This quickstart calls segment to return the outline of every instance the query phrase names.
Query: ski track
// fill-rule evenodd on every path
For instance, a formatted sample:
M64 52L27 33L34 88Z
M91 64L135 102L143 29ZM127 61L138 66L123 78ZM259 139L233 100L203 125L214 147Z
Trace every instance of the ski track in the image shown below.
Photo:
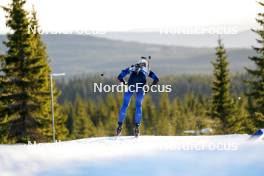
M264 140L250 140L250 135L224 135L222 136L141 136L137 138L131 136L117 137L104 137L83 139L56 143L45 143L33 145L0 145L0 176L14 176L18 175L22 176L41 175L39 176L56 175L87 175L98 176L149 175L161 176L180 175L251 175L263 175L264 171L263 161L264 151ZM220 146L219 151L215 148Z

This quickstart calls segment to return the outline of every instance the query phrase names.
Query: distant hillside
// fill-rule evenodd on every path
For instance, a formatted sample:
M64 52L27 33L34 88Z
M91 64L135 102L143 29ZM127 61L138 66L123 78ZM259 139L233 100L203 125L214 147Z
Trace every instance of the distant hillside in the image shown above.
M162 32L108 32L103 35L98 35L98 37L102 37L114 40L133 41L143 43L153 44L166 45L182 46L191 47L215 47L218 36L217 34L186 34L168 33ZM224 41L226 47L233 48L249 48L257 43L255 39L256 39L257 35L253 32L249 30L244 31L238 31L237 34L222 34L221 37Z
M65 72L68 74L77 74L101 72L112 74L117 74L122 69L134 63L143 55L152 55L151 68L162 75L189 73L210 73L212 68L210 62L214 57L214 48L198 48L173 46L146 44L133 42L126 42L119 40L113 40L89 36L73 35L45 35L43 37L46 44L54 72ZM228 54L231 65L231 69L233 72L240 71L244 71L243 67L253 64L248 60L248 56L256 54L251 49L243 48L236 48L234 49L228 49ZM1 43L0 48L0 53L4 53L4 47ZM0 41L4 40L4 36L0 36Z

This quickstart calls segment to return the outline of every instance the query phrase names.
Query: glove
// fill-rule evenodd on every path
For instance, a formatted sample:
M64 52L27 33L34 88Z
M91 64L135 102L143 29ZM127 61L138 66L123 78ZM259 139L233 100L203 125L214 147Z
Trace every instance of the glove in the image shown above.
M120 82L124 84L122 85L128 85L128 83L124 80Z
M127 82L123 79L118 79L119 82L125 84L123 85L127 85Z

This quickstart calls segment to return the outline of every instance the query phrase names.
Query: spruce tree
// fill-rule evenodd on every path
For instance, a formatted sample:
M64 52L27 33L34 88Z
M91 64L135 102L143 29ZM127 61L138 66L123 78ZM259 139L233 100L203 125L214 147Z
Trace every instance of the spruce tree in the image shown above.
M161 98L160 96L159 112L158 116L159 118L157 122L157 130L159 135L168 135L173 134L173 125L171 123L171 106L169 97L168 93L162 93Z
M116 96L113 94L108 94L105 100L106 104L103 105L107 107L107 113L105 119L104 127L107 134L103 134L105 135L109 134L111 135L115 135L115 130L117 123L117 118L119 114L119 108Z
M259 38L257 41L260 45L259 47L253 47L257 54L256 56L249 57L250 60L254 62L256 68L252 69L246 68L249 74L253 77L249 80L247 82L249 86L249 91L247 94L249 98L249 102L248 109L250 115L250 119L253 121L255 129L256 128L263 128L264 126L264 13L258 13L258 17L256 19L257 22L260 26L260 28L256 30L252 30L257 34L258 34ZM263 8L264 7L264 3L262 2L258 2L262 7Z
M67 128L69 133L68 134L68 138L73 139L75 138L74 133L74 108L72 104L72 103L67 102L63 104L64 114L67 115L66 125L66 129Z
M91 120L91 119L87 113L86 106L82 99L78 96L77 97L74 105L73 128L73 133L74 137L79 139L82 138L93 136L93 135L95 131L94 125Z
M142 106L143 115L142 120L144 127L143 131L142 129L142 134L149 135L158 135L157 131L158 131L157 127L156 126L158 121L157 117L157 113L155 105L153 104L153 100L152 100L150 95L146 95L144 99L143 108Z
M212 84L212 105L211 114L213 118L218 118L222 122L221 125L220 129L223 130L220 132L228 133L233 132L233 129L232 129L235 125L235 118L234 103L231 96L230 89L230 79L228 67L229 65L225 49L220 39L218 41L218 45L216 49L216 57L215 61L212 62L214 69L213 76L214 76Z
M7 34L7 39L4 43L8 50L1 62L1 68L0 72L2 72L0 81L1 89L0 99L2 106L0 110L1 124L1 129L5 130L1 136L7 138L9 143L26 142L30 140L39 141L51 141L51 119L50 115L49 80L49 75L51 71L48 64L47 55L39 33L33 33L29 31L29 27L38 27L38 25L35 11L30 19L28 12L24 8L25 0L13 0L9 6L3 9L7 12L6 19L6 26L11 29L12 33ZM62 119L56 119L61 124Z
M35 98L39 105L40 109L38 112L39 117L37 117L41 124L38 128L42 135L46 137L51 138L51 114L50 109L51 104L50 99L50 77L49 77L52 72L51 68L49 66L49 59L46 51L46 47L42 40L39 29L39 26L35 9L33 7L32 14L30 20L30 24L33 34L33 39L32 46L34 50L35 63L33 60L31 63L31 69L36 70L32 76L31 80L32 79L36 85L36 89L32 90L34 93ZM66 116L62 116L62 111L57 101L58 97L61 93L56 89L54 79L52 83L53 85L53 101L55 120L56 136L57 140L64 139L68 132L65 126L66 122Z

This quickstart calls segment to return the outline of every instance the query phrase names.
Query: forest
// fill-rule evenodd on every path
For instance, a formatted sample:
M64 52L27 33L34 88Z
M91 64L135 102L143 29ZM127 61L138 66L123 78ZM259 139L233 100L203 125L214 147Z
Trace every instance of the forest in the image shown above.
M205 128L211 128L216 130L210 134L217 134L222 133L221 128L218 123L217 119L210 118L210 110L212 101L211 96L212 91L211 86L213 78L209 75L180 75L176 76L168 76L160 78L160 84L168 84L173 86L172 92L168 93L148 93L143 102L143 122L141 126L142 135L189 135L183 131L193 130L198 131ZM105 136L114 135L118 117L119 109L122 103L123 93L93 93L93 82L101 82L105 84L116 84L118 79L110 77L103 77L99 74L93 75L85 75L72 77L66 80L57 80L57 86L61 92L58 100L63 108L63 112L67 118L66 122L69 133L69 138L83 138L87 136ZM246 74L240 74L238 73L231 76L231 86L232 98L235 103L236 115L238 122L236 129L231 133L251 133L254 129L247 125L247 103L248 99L245 95L246 87L245 81L249 76ZM132 99L126 118L124 135L133 135L133 123L135 108L135 100Z

